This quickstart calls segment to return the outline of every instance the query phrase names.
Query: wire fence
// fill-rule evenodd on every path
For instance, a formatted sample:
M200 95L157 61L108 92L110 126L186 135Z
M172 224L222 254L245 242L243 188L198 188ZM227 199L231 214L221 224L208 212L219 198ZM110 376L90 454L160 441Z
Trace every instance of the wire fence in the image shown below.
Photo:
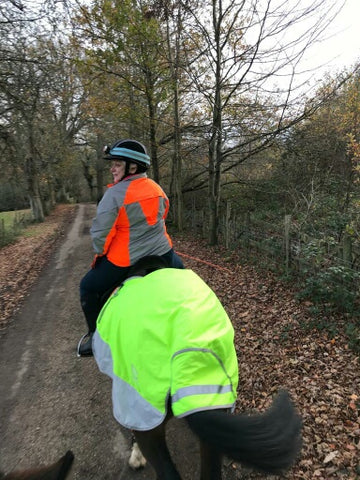
M360 310L360 250L358 245L352 237L344 233L338 238L330 235L314 237L302 232L288 214L279 222L269 222L256 220L249 212L238 214L233 214L228 206L220 217L218 233L222 243L230 250L236 250L242 256L260 261L265 265L283 274L295 275L302 283L304 296L308 296L319 302L335 304L340 310L353 312L355 308ZM187 223L191 225L192 231L206 238L209 231L208 215L205 210L193 210L189 213Z

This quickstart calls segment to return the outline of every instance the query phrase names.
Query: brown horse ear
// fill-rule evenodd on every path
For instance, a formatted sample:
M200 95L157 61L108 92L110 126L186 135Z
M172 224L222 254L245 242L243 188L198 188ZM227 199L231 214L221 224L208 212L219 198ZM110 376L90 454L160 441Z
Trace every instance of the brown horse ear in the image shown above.
M74 458L73 452L68 451L62 458L55 463L49 466L32 469L21 471L11 473L0 479L2 480L64 480L69 472Z

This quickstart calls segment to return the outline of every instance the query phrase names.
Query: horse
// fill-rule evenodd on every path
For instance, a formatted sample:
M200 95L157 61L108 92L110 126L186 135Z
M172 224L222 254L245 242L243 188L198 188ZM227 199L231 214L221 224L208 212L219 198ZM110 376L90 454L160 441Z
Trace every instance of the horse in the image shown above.
M65 480L67 476L70 471L74 458L74 456L71 450L68 450L63 457L54 463L48 466L40 467L24 470L19 471L15 471L5 475L0 472L0 480Z
M142 454L154 469L158 480L181 480L181 476L172 459L166 441L166 424L172 416L183 418L200 441L200 480L222 480L222 459L225 455L234 461L265 473L281 474L292 466L299 455L302 443L301 433L302 421L287 391L281 389L266 412L233 414L237 397L238 367L232 324L216 295L194 271L169 268L160 257L150 256L141 259L131 268L127 279L114 291L101 310L93 340L94 357L100 371L112 379L113 415L122 426L131 430L135 439L130 465L137 467L144 465Z

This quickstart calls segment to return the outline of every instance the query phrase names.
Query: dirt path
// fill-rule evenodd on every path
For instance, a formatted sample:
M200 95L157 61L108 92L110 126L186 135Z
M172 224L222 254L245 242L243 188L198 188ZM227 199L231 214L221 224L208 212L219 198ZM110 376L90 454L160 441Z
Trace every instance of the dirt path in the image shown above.
M32 239L23 238L12 248L0 251L0 313L5 319L0 318L0 469L7 470L52 462L70 448L76 454L71 478L79 480L155 480L150 466L139 472L132 472L127 465L130 448L130 434L116 423L112 416L109 379L99 373L93 358L76 358L76 343L86 328L78 299L78 286L92 259L89 229L96 208L91 205L79 205L65 235L58 228L63 222L65 210L56 211L39 230L50 229L50 240L55 230L60 232L56 247L44 237L37 240L35 251ZM237 410L263 410L270 404L273 393L285 387L291 394L304 421L303 435L304 442L300 460L284 478L294 480L358 480L360 469L360 391L359 356L349 348L344 330L349 318L337 318L336 330L309 328L307 305L300 304L287 284L279 282L273 275L258 271L222 249L211 248L195 237L174 235L174 249L183 256L187 267L196 271L218 295L234 324L240 371ZM171 420L168 430L170 448L184 480L199 479L198 445L183 422ZM223 480L276 478L247 471L237 465L225 461ZM41 270L40 276L17 311L19 301L24 298L30 284ZM321 321L330 322L328 316Z
M0 468L6 472L20 468L53 462L69 448L75 453L75 459L71 479L90 480L155 479L150 466L139 472L132 472L127 465L130 448L130 433L118 425L113 418L111 409L110 382L106 377L99 373L93 358L76 358L76 343L86 328L79 304L78 283L89 266L92 256L89 234L89 226L94 213L94 206L79 204L76 217L20 309L0 339L0 443ZM197 443L182 422L172 421L169 426L170 444L184 479L192 480L198 477ZM233 478L231 465L224 468L226 480Z

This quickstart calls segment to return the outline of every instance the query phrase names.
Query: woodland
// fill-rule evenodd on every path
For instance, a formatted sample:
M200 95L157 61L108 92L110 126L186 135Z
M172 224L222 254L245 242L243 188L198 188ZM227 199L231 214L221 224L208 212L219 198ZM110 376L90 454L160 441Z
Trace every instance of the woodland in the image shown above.
M326 36L327 29L342 7L337 0L282 2L275 0L231 0L195 1L146 0L38 1L6 0L0 4L0 113L0 212L30 208L34 222L42 222L58 203L97 202L110 179L107 165L103 160L103 147L121 138L134 138L146 144L152 162L150 176L162 185L171 200L168 222L180 232L188 230L201 234L210 245L225 244L228 249L245 249L246 257L283 275L300 277L302 295L314 302L313 313L317 315L329 309L344 312L356 319L359 311L360 259L359 216L360 134L359 130L360 88L358 63L336 72L307 70L303 61ZM360 343L357 321L351 321L349 328L356 344Z
M1 111L0 134L0 205L2 211L31 208L34 221L41 223L57 203L99 200L109 179L108 168L102 158L103 146L121 138L136 138L146 145L152 161L150 176L162 185L172 201L169 220L179 232L200 227L210 246L225 242L234 249L243 240L250 221L262 222L254 228L272 242L276 227L283 229L284 220L296 241L286 241L285 270L315 270L308 292L326 302L328 295L323 286L335 276L337 284L358 285L359 233L359 107L359 64L351 65L342 71L325 73L315 82L316 71L305 71L301 61L323 38L339 8L338 0L322 0L293 2L236 0L192 1L146 0L38 1L5 0L0 6L0 105ZM358 294L350 290L339 307L353 311ZM290 258L300 255L307 268L289 262ZM233 225L231 236L223 227Z
M359 63L339 71L316 75L317 69L307 70L302 61L326 36L327 29L342 6L338 0L283 2L276 0L229 0L197 1L144 0L40 1L6 0L0 4L0 113L0 211L31 208L34 222L42 222L57 203L99 201L109 180L108 167L102 159L103 147L120 138L134 138L146 144L152 163L150 176L162 185L172 202L168 221L180 232L189 230L201 233L211 245L223 244L232 249L246 248L246 255L264 266L270 253L272 268L280 268L280 274L301 273L303 294L319 305L357 316L358 306L360 245L359 240L359 112L360 104ZM356 322L350 324L353 332L358 330Z
M235 251L230 254L223 245L209 246L206 240L193 235L171 232L175 249L182 258L186 267L196 271L216 293L231 319L235 334L234 341L239 363L239 384L236 412L263 411L269 406L274 395L281 389L288 390L303 421L303 446L299 457L291 470L281 476L267 475L247 469L242 465L225 461L231 479L252 480L291 480L358 480L360 474L359 453L360 447L359 356L348 346L348 340L341 328L347 319L336 317L337 329L319 329L314 327L313 319L309 314L307 301L298 302L293 288L270 273L245 263ZM26 298L31 292L32 287L50 259L55 247L72 225L78 206L69 204L56 206L43 222L28 226L25 230L26 234L18 238L15 242L0 249L0 341L16 320L16 313L26 305ZM75 373L66 372L74 377L80 373L77 368ZM39 445L35 441L31 448L37 449ZM109 478L105 470L103 478ZM80 442L85 437L81 432ZM73 377L74 385L79 383Z
M192 257L202 257L203 262L215 262L217 249L221 249L221 262L231 264L231 269L251 272L246 278L220 276L218 288L221 300L237 284L247 301L238 327L245 350L247 337L265 347L275 340L299 351L306 360L308 393L298 392L303 402L305 397L315 426L310 443L324 459L326 473L304 474L315 463L310 453L296 478L359 478L359 393L354 381L360 347L360 64L351 65L340 71L323 73L321 78L303 66L303 60L326 36L326 31L341 7L339 0L211 0L37 0L5 0L0 3L0 211L31 209L34 223L46 224L60 205L99 201L110 179L108 166L103 160L103 147L121 138L134 138L146 144L152 163L149 176L160 183L170 198L169 226ZM263 322L253 334L250 317L267 300L264 316L270 323L280 310L283 320L272 338L271 327L262 341ZM339 413L349 411L340 432L351 431L340 447L333 438L324 440L328 426ZM285 311L281 300L289 295L288 285L301 304L301 317L297 322L295 302ZM329 399L326 393L334 373L345 382ZM264 284L264 292L252 300L250 287L255 278ZM266 353L255 353L270 372L273 365ZM325 412L329 403L338 410L329 418ZM282 284L268 283L265 279L275 274ZM312 367L319 356L322 365L312 375ZM266 289L279 292L276 303ZM321 400L321 407L312 410L314 399ZM228 308L240 301L230 296ZM212 268L208 282L217 280ZM348 402L342 405L343 392ZM274 374L281 375L283 365ZM336 367L328 359L336 359Z
M276 0L236 0L192 1L146 0L38 1L5 0L0 6L0 113L0 205L2 211L31 208L34 222L42 222L58 203L96 202L100 199L109 179L108 167L102 159L103 147L120 138L136 138L147 146L152 162L150 176L162 185L172 202L168 221L179 231L200 231L210 245L224 244L231 249L247 248L247 256L255 259L268 250L283 274L302 273L303 293L325 308L335 308L356 318L358 313L359 267L359 197L360 153L359 115L360 101L359 64L351 65L342 71L326 73L316 80L316 70L308 71L302 65L303 58L320 43L339 8L338 0L283 2ZM357 342L358 326L356 322L350 325Z

